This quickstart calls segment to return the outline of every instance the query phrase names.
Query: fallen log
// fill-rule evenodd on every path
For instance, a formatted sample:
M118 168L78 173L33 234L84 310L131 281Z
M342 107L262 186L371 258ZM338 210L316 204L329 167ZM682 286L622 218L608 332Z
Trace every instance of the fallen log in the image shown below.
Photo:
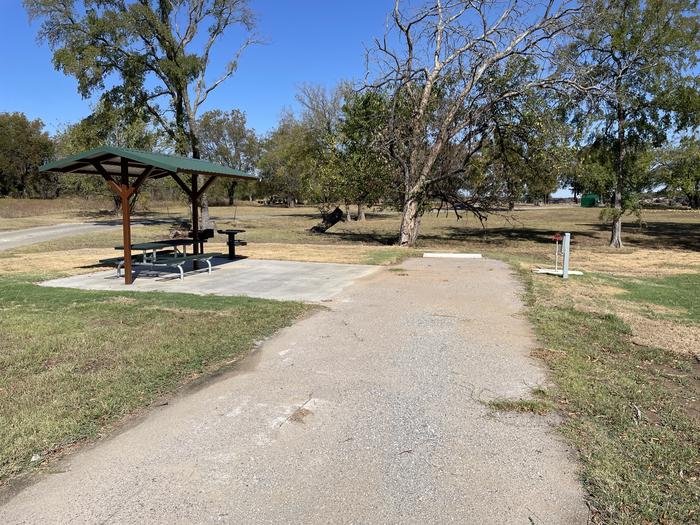
M318 233L325 233L325 232L343 219L344 215L343 211L337 206L331 213L325 215L322 221L310 229L311 232Z

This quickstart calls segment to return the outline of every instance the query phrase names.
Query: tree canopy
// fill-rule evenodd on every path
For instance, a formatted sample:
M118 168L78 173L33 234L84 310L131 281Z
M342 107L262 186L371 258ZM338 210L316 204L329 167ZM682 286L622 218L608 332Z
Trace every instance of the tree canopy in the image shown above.
M39 195L47 197L56 195L56 185L43 184L38 175L38 168L53 157L54 150L54 144L47 133L41 120L29 120L23 113L0 113L0 196L10 195L24 197Z
M639 186L635 168L645 152L666 142L670 134L698 125L700 116L700 102L698 78L694 71L698 59L700 22L696 2L692 0L593 0L584 4L585 8L578 20L570 44L562 54L564 62L590 89L574 92L574 120L580 128L583 141L595 145L601 165L609 165L613 176L600 179L610 181L602 191L611 195L612 207L607 211L612 220L611 247L622 247L621 223L623 213L635 209L635 194ZM609 155L607 160L600 159L603 154Z

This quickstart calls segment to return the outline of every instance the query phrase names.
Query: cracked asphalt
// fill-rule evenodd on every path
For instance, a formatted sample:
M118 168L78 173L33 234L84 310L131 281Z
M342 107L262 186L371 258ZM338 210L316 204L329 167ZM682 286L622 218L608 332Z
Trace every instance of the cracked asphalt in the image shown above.
M505 263L489 260L414 259L404 262L398 271L380 271L357 281L322 310L265 342L233 371L195 391L182 394L115 435L66 458L0 507L0 523L166 523L394 523L567 524L587 522L587 512L572 453L556 433L554 418L492 412L484 403L491 399L527 397L533 387L547 383L543 367L528 355L535 344L531 328L523 317L518 285Z

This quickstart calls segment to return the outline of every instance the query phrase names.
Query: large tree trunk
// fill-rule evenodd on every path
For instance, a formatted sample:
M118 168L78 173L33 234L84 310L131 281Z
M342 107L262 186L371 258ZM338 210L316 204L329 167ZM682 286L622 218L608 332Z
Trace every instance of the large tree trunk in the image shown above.
M208 196L206 192L201 195L200 200L201 218L200 229L209 229L213 228L213 224L210 218L208 200ZM199 175L200 179L198 180L200 188L203 183L203 179Z
M229 206L233 206L235 202L235 196L236 182L234 181L232 182L228 182L227 185L227 190L228 204Z
M365 213L364 204L358 202L357 207L357 214L356 221L364 221L366 220Z
M618 137L616 167L616 186L614 196L614 213L611 232L610 247L617 248L621 248L623 244L621 237L622 213L622 199L624 187L624 174L625 168L624 164L625 158L625 117L623 109L618 97L617 113Z
M344 205L345 210L343 216L343 222L349 222L351 219L350 204L346 201Z
M404 247L413 247L416 242L420 225L419 202L414 198L408 198L405 202L403 207L400 231L399 244Z
M690 207L695 210L700 209L700 179L696 182L694 191L688 194L688 199Z
M621 231L622 217L617 215L613 218L612 225L611 238L610 242L610 246L616 248L622 248Z

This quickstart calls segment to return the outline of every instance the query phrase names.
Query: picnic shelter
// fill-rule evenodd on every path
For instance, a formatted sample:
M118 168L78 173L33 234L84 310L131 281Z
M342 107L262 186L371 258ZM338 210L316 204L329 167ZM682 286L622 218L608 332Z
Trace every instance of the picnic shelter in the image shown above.
M129 199L141 186L147 180L171 177L189 198L192 206L192 246L194 255L200 254L199 240L198 207L201 196L219 176L243 180L256 180L255 175L204 160L152 152L106 146L90 150L43 165L39 171L66 174L101 176L115 194L120 197L122 214L123 244L123 264L125 284L133 283L132 268L131 219ZM203 184L199 185L199 176L203 176Z

